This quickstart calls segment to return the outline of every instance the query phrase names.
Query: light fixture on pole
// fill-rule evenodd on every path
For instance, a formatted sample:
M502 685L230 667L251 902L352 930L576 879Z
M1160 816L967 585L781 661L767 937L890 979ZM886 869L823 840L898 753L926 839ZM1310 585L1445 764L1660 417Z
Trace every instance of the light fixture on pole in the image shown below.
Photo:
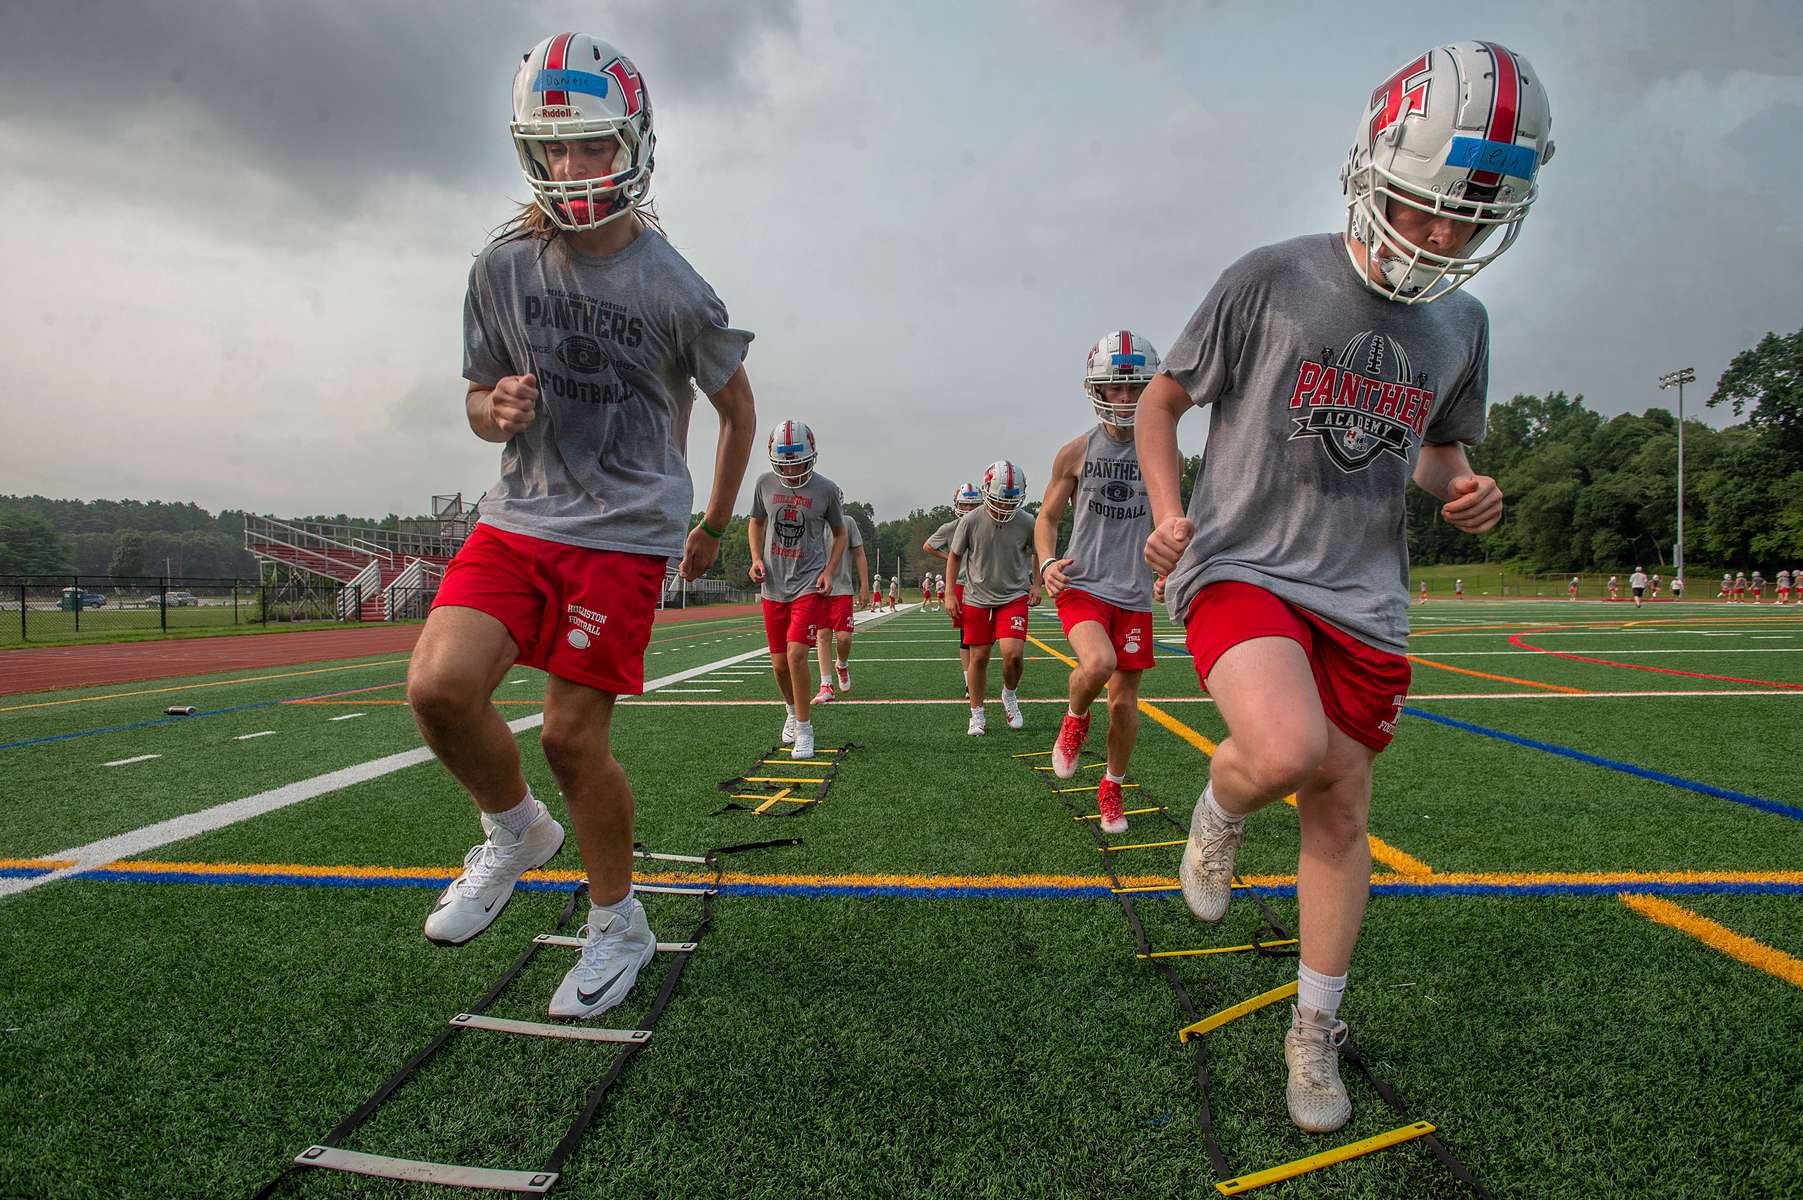
M1659 381L1662 391L1676 386L1678 390L1677 414L1678 418L1677 502L1676 537L1674 551L1674 578L1681 582L1684 577L1684 421L1683 388L1686 383L1694 383L1696 376L1693 368L1687 367L1661 376Z

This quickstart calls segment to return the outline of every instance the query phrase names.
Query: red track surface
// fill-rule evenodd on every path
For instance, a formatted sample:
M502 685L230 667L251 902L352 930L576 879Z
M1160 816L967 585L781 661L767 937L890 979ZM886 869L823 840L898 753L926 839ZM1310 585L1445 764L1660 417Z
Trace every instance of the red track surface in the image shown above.
M113 684L125 682L281 666L412 651L422 626L374 624L361 628L23 649L0 653L0 695ZM659 611L657 624L754 614L760 611L756 604Z

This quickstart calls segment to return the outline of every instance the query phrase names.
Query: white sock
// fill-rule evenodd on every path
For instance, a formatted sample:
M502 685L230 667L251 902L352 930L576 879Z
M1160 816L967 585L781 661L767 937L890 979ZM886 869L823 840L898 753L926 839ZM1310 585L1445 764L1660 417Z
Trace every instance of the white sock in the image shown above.
M1109 769L1105 767L1105 780L1119 784L1125 782L1125 773L1117 775Z
M785 701L784 705L787 717L791 718L795 717L796 713L795 704Z
M1072 710L1067 707L1067 714L1071 719L1080 721L1083 717L1083 715Z
M1246 817L1242 814L1234 814L1225 810L1215 801L1212 789L1212 783L1205 788L1202 799L1209 807L1210 811L1219 819L1234 824L1242 824Z
M1003 687L1001 695L1004 702L1013 702L1017 701L1017 693L1015 689Z
M797 728L798 732L804 730L810 732L812 731L812 726L811 719L807 721L797 721Z
M529 787L524 797L515 807L500 813L489 814L492 820L517 838L546 811L541 802L537 801Z
M1313 971L1299 960L1298 983L1298 1004L1317 1010L1330 1020L1335 1019L1348 979L1348 975L1326 976Z
M973 705L970 710L972 716L977 716L983 714L985 710L982 706Z
M848 668L849 663L848 660L836 660L836 667L842 671Z

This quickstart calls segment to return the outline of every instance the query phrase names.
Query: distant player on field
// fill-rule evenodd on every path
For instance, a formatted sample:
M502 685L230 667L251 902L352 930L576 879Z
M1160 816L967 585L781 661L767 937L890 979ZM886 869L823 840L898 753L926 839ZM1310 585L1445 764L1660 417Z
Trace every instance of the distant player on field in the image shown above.
M1654 572L1650 577L1650 595L1652 599L1658 599L1660 594L1661 586L1661 577L1658 572Z
M1425 578L1420 582L1419 595L1419 602L1424 604L1428 596L1428 583Z
M1752 603L1756 604L1760 603L1764 586L1764 580L1759 570L1755 569L1752 574L1749 586L1750 590Z
M835 698L835 690L827 681L835 680L837 695L851 691L850 655L855 627L853 609L868 592L868 561L858 522L847 513L845 523L848 547L834 575L826 619L818 631L817 646L821 685L813 703L826 703ZM829 667L829 655L834 656Z
M1034 529L1039 578L1056 605L1060 620L1078 662L1069 678L1068 707L1053 746L1051 765L1059 779L1075 775L1091 723L1090 709L1105 686L1108 692L1107 766L1096 790L1101 829L1108 833L1126 832L1122 787L1137 737L1139 692L1143 671L1155 665L1152 643L1153 574L1142 553L1150 529L1149 510L1133 437L1134 414L1142 391L1158 372L1158 353L1146 339L1122 329L1105 335L1088 353L1083 382L1098 423L1060 448L1054 459ZM1071 536L1063 558L1057 550L1058 525L1074 501Z
M1618 576L1612 574L1607 581L1607 592L1608 598L1612 601L1619 600L1618 589Z
M1455 599L1462 600L1464 595L1464 587L1462 578L1456 578L1454 586Z
M1648 577L1639 566L1636 566L1630 577L1629 583L1634 603L1636 608L1641 607L1648 584Z
M970 648L966 687L970 712L967 735L983 736L987 730L985 705L988 664L994 647L999 641L1003 663L1002 703L1009 727L1017 730L1025 726L1016 691L1023 672L1029 608L1037 603L1041 590L1033 568L1034 519L1021 509L1026 497L1026 476L1012 463L1001 459L987 469L982 486L983 507L962 517L952 538L946 576L954 587L962 582L966 588L947 611L960 622L964 641Z
M1733 602L1734 580L1732 573L1724 573L1721 583L1721 589L1717 596L1725 602Z
M756 480L747 532L751 555L750 578L759 583L766 635L774 676L786 706L782 739L795 759L812 758L815 744L808 684L819 630L826 625L833 578L845 553L849 538L838 485L814 470L817 454L815 436L806 424L788 419L774 426L767 445L771 468Z
M1368 822L1375 758L1392 738L1409 685L1404 527L1409 479L1445 502L1440 513L1459 531L1476 534L1497 526L1504 504L1495 480L1473 472L1463 447L1484 435L1490 330L1483 305L1457 288L1512 244L1533 200L1539 160L1551 154L1549 106L1533 69L1496 43L1464 42L1432 48L1369 93L1342 176L1349 214L1343 233L1307 236L1256 250L1225 270L1141 397L1135 430L1155 525L1145 553L1155 572L1167 573L1170 616L1185 625L1193 663L1229 732L1214 754L1179 869L1184 900L1201 920L1224 918L1247 815L1294 793L1301 827L1297 888L1301 939L1297 1002L1285 1044L1288 1114L1302 1130L1332 1132L1352 1115L1337 1058L1346 1027L1336 1018L1369 892ZM1181 508L1177 419L1191 406L1210 406L1209 436L1186 516Z
M1780 569L1776 578L1777 596L1777 605L1784 605L1788 603L1792 584L1792 574L1786 569Z
M1570 580L1568 586L1568 598L1575 602L1578 598L1580 583L1580 577L1575 575Z
M888 609L892 612L897 609L900 591L900 573L891 576L888 595Z
M954 519L944 523L922 543L925 551L943 561L948 560L951 537L962 517L982 506L982 493L975 482L966 482L954 493ZM965 681L967 701L968 688L969 646L960 635L961 678ZM962 599L963 585L953 580L950 586L951 597L955 602ZM961 629L954 607L942 605L954 627Z
M1736 603L1743 603L1749 586L1748 580L1744 572L1737 572L1733 581L1733 592Z
M408 669L408 701L427 745L475 801L484 835L425 919L425 937L444 946L469 942L500 916L521 874L552 859L566 832L527 787L514 735L490 698L516 662L548 673L539 744L567 807L588 880L589 906L578 957L549 1002L551 1016L587 1019L621 1003L655 950L655 939L631 886L635 795L610 746L616 696L642 692L644 656L668 560L679 556L682 577L696 580L713 563L744 473L757 418L743 363L752 334L732 327L717 295L654 225L648 204L653 164L652 110L640 72L616 48L588 34L562 33L536 44L515 67L511 131L532 200L472 264L464 309L465 418L476 437L504 446L500 478L482 501L479 523L449 566ZM686 529L695 493L684 457L694 387L708 396L720 420L710 491L699 525Z

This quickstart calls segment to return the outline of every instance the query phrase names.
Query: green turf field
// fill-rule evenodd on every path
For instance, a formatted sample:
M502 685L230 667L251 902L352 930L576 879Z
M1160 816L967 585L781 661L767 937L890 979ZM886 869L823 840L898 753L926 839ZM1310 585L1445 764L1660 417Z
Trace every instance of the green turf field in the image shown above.
M722 812L728 778L826 769L763 764L782 724L755 616L659 625L646 664L655 688L616 716L616 749L638 791L638 837L650 850L680 853L775 837L802 843L727 858L711 924L651 1037L607 1096L552 1194L568 1196L1213 1196L1198 1115L1202 1097L1175 994L1137 948L1092 836L1026 757L1051 746L1067 675L1055 616L1039 609L1023 687L1028 728L966 738L955 639L942 614L905 611L859 631L849 696L815 712L822 747L851 745L820 804ZM1374 894L1342 1013L1371 1066L1496 1197L1779 1196L1803 1189L1803 802L1794 729L1803 709L1803 609L1505 601L1474 597L1413 608L1411 709L1376 770ZM459 950L428 945L419 923L477 834L472 806L421 745L403 700L404 658L393 656L0 698L0 1051L0 1196L251 1196L355 1107L554 924L579 871L574 845L523 885L492 930ZM533 1168L548 1155L619 1048L464 1030L345 1144L349 1150L504 1168ZM1206 1035L1213 1131L1233 1174L1271 1167L1406 1124L1349 1068L1354 1120L1326 1138L1298 1133L1284 1115L1280 1004ZM1182 633L1161 619L1127 808L1164 806L1185 824L1223 728L1182 653ZM1260 1190L1270 1197L1448 1197L1470 1194L1416 1141ZM1277 804L1253 817L1238 866L1280 922L1295 927L1296 816ZM1294 959L1234 954L1166 960L1203 1015L1294 979ZM1239 898L1220 928L1198 925L1172 892L1134 897L1149 944L1160 950L1241 944L1259 934L1257 906ZM517 668L497 691L538 795L563 816L533 725L545 677ZM571 952L544 949L489 1012L538 1021ZM290 1178L281 1195L425 1196L429 1189L317 1171ZM1108 855L1126 884L1174 883L1178 846ZM658 937L682 941L702 911L696 896L644 894ZM605 1028L635 1028L677 958L661 954ZM1116 845L1181 837L1155 813L1137 816ZM647 861L646 879L694 883L701 868ZM163 718L167 704L194 704L198 717Z

